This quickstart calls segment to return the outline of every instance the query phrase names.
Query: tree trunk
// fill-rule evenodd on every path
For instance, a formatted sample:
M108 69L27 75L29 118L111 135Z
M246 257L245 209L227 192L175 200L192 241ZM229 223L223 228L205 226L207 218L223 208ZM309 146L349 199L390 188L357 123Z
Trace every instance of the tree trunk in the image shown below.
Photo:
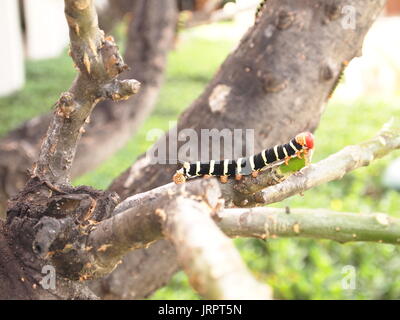
M363 40L366 33L383 8L386 1L369 1L367 6L364 0L314 2L310 0L270 0L253 28L245 35L237 49L228 57L200 97L183 113L178 122L178 131L185 128L194 128L200 137L200 129L244 129L249 128L254 129L256 151L287 141L302 130L314 131L318 124L326 103L330 96L344 67L350 60L359 55ZM143 298L149 295L158 287L154 284L164 285L178 268L175 255L171 246L166 240L162 240L148 249L136 250L125 257L124 263L120 266L97 287L97 293L101 296L114 299ZM110 189L117 192L123 198L170 182L177 165L149 164L143 155L135 164L114 181ZM345 24L349 17L342 16L342 7L351 5L355 8L356 30L348 29ZM171 132L167 136L168 143L177 144ZM156 145L164 143L161 138ZM157 258L157 267L153 264ZM185 142L179 142L179 147Z
M105 102L98 105L93 113L91 122L81 140L75 160L72 175L76 177L93 169L113 154L126 143L154 107L163 80L167 54L172 47L177 19L177 8L174 0L167 0L160 2L156 0L135 0L132 9L133 16L130 23L125 60L133 69L127 73L126 77L134 77L142 83L142 88L135 98L128 102L120 103ZM9 133L0 143L0 218L4 216L7 200L25 185L28 178L27 170L37 158L40 141L46 131L51 118L51 114L47 114L28 121L19 128Z

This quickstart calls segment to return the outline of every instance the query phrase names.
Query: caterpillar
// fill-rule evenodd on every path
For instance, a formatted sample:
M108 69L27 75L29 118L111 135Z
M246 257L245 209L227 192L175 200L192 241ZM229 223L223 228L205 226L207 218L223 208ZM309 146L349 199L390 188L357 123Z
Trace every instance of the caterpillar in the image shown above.
M226 183L229 176L235 176L235 180L241 180L242 177L250 174L254 177L258 176L259 171L274 163L284 161L287 165L291 158L297 157L302 159L302 155L306 156L314 147L314 136L309 132L302 132L296 136L287 143L282 145L277 145L272 148L263 150L262 152L247 158L240 158L236 160L214 160L204 163L197 161L193 163L184 162L182 167L178 169L173 177L173 181L177 184L183 183L188 179L203 176L219 176L222 183Z

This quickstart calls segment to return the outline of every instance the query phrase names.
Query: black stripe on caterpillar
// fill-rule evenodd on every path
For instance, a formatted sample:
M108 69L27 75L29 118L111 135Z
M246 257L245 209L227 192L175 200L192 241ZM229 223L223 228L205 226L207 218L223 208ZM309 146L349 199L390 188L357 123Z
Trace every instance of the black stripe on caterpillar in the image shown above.
M197 161L192 163L184 162L182 167L176 173L172 180L177 184L183 183L188 179L201 176L218 176L224 184L230 176L235 176L236 180L240 180L245 175L251 175L255 178L259 171L272 164L279 161L284 161L287 165L290 158L297 157L302 158L302 154L307 154L309 150L314 148L314 136L309 132L304 132L299 134L288 143L281 145L277 145L272 148L263 150L262 152L247 158L240 158L236 160L214 160L204 163Z

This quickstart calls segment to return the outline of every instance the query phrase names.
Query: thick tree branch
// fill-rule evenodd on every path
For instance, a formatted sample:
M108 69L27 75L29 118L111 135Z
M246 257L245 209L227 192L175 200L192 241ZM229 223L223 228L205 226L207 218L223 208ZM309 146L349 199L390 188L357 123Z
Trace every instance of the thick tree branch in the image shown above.
M165 235L175 245L179 258L195 289L206 298L215 299L265 299L271 297L269 290L254 280L241 260L239 255L230 242L218 229L211 217L222 205L219 200L220 191L218 183L214 180L199 180L187 185L177 186L172 184L152 190L145 195L138 196L128 202L131 208L100 223L91 233L88 240L88 247L92 249L87 253L96 256L90 263L106 270L113 266L129 251L133 249L147 246ZM117 211L123 209L119 207Z
M115 79L121 72L127 68L112 37L104 38L104 33L98 28L97 17L93 0L65 0L65 13L70 30L71 50L71 56L79 70L79 74L68 92L62 94L57 104L55 113L41 148L38 160L34 169L33 174L38 176L45 180L55 184L68 184L70 173L78 142L83 131L83 126L88 120L93 109L98 102L108 97L117 100L122 100L127 98L138 91L140 83L135 80L119 81Z
M220 192L218 182L213 180L199 180L189 184L180 186L173 184L169 184L135 196L126 200L119 206L115 209L113 217L103 221L97 225L96 229L91 232L88 241L90 247L95 254L95 258L100 264L104 265L109 264L114 265L130 250L149 246L153 242L159 239L163 238L162 231L161 222L157 214L158 210L164 208L178 196L182 195L195 197L202 200L212 208L216 209L219 205L219 198ZM102 250L105 246L108 250Z
M382 213L370 214L361 214L342 212L336 212L324 209L287 209L263 207L243 209L242 208L228 209L218 212L218 225L229 237L255 237L263 239L282 237L302 237L322 239L329 239L343 243L353 241L367 241L400 245L400 219L394 218Z

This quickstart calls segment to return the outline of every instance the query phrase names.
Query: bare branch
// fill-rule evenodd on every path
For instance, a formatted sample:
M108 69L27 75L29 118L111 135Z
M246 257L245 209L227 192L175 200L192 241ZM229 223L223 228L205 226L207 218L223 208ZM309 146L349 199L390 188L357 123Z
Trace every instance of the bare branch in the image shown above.
M342 212L337 212L324 209L292 209L288 210L279 208L260 207L260 208L241 209L243 208L227 209L218 213L218 225L229 237L255 237L263 239L281 237L302 237L334 240L343 243L353 241L368 241L382 243L400 244L400 220L389 216L383 213L367 214L361 214Z
M176 31L177 15L176 0L134 0L125 0L117 1L113 0L110 8L103 12L103 17L113 15L113 11L120 11L130 20L128 24L127 45L124 55L124 60L129 66L133 66L130 71L124 73L123 78L129 79L133 78L139 80L142 84L141 89L134 99L121 103L115 103L106 100L96 106L90 117L91 123L85 126L85 132L80 139L71 173L71 178L77 177L90 170L102 163L124 145L130 139L150 113L155 104L164 79L167 54L171 48ZM5 213L7 200L25 185L28 178L26 170L31 167L38 157L41 140L46 133L52 118L52 113L49 112L26 122L0 139L0 219ZM117 3L121 4L121 9Z
M229 179L226 184L221 184L221 191L227 207L252 207L263 204L263 197L262 190L266 188L280 183L289 177L291 173L283 173L280 167L285 165L281 164L269 168L260 172L260 174L256 177L246 176L239 182L234 179Z
M98 102L107 98L118 100L126 99L139 90L139 82L132 80L121 81L114 79L127 67L123 62L113 38L111 37L104 38L104 33L98 27L97 16L93 0L65 0L65 13L70 31L70 54L80 72L68 92L63 93L56 105L56 110L41 148L38 162L36 164L33 174L38 176L45 180L55 184L65 184L69 183L69 177L78 142L83 131L83 126L88 120L93 109Z

